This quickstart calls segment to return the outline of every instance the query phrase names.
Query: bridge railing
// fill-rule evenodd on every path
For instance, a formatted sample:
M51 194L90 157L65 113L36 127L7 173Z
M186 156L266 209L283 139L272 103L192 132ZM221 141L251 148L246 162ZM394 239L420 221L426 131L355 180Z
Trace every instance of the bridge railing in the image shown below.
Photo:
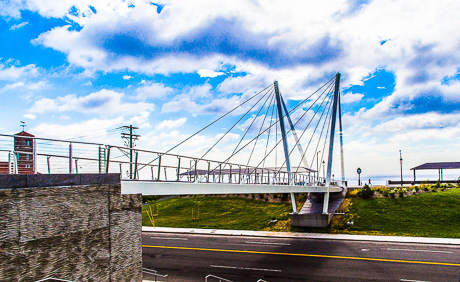
M120 173L123 179L159 181L202 182L216 183L282 185L290 185L287 171L274 168L263 168L227 162L222 162L206 159L201 159L188 156L120 146L78 141L8 135L0 134L0 165L19 167L14 173L33 173L50 174L73 173ZM292 177L292 185L315 185L319 182L324 184L324 179L318 178L310 173L297 173L293 172ZM29 144L27 147L17 145L22 143ZM33 142L27 143L26 140L33 140Z

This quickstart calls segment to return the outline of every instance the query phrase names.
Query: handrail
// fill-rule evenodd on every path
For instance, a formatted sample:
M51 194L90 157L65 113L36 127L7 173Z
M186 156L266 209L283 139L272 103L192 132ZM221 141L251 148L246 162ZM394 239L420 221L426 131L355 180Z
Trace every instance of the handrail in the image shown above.
M34 282L42 282L50 280L51 281L55 281L68 282L72 282L74 281L62 279L50 277L46 277L48 278L41 279Z
M154 275L155 279L154 281L157 282L157 277L166 278L166 281L168 281L168 276L167 274L165 275L158 274L156 270L149 269L144 267L142 271L151 275Z
M214 278L219 279L219 282L224 281L228 282L232 282L234 281L230 280L220 277L210 274L205 277L205 282L209 281L208 280L208 277L210 277Z

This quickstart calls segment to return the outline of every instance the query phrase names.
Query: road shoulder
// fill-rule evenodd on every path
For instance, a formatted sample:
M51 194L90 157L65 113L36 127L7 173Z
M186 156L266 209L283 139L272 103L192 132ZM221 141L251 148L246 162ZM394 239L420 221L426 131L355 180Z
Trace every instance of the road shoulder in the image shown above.
M261 237L265 237L311 239L334 240L363 241L386 242L411 243L434 244L456 245L460 245L460 239L446 238L413 237L397 236L358 235L344 234L307 233L291 232L272 232L260 231L238 230L206 229L184 228L152 227L142 226L142 232L169 233L191 234L214 235L246 236Z

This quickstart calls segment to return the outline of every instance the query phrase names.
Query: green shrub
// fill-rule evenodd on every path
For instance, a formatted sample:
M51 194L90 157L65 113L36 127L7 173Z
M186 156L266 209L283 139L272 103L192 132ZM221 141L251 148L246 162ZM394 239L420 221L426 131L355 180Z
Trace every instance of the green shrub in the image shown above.
M421 189L417 186L414 188L416 193Z
M433 189L430 191L434 192L438 192L439 191L435 188L431 188Z
M427 192L429 191L429 188L426 186L425 187L424 185L423 190Z
M372 197L375 192L375 191L370 188L366 183L363 188L358 192L358 196L359 196L364 199L368 199Z
M405 192L401 190L400 190L398 192L398 197L402 198L403 196L404 198Z

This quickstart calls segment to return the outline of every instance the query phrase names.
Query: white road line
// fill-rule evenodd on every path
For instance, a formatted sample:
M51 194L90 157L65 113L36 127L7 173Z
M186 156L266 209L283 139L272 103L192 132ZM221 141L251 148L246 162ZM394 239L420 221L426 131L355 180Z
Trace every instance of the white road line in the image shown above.
M387 250L398 251L405 251L418 252L422 252L439 253L448 253L450 254L454 252L449 251L441 251L429 250L425 250L409 249L401 249L387 248Z
M283 243L269 242L265 242L249 241L245 241L246 244L256 244L271 245L292 245L289 243Z
M171 240L183 240L185 241L189 239L185 238L181 238L167 237L149 237L152 239L156 239Z
M400 279L400 281L415 282L431 282L429 281L415 280L404 279Z
M217 268L233 269L248 270L260 271L275 272L281 272L281 270L269 269L255 268L245 267L227 266L214 265L210 265L210 267Z

